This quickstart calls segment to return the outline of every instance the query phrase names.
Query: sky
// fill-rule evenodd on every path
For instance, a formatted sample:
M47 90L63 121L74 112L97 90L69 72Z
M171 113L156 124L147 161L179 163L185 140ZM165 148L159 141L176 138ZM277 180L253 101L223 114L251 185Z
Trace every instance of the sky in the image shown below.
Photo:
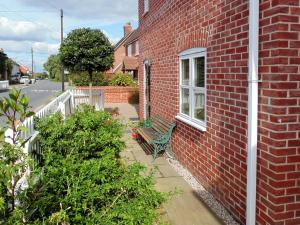
M78 28L87 27L101 29L114 44L123 37L123 25L129 21L135 29L137 26L137 5L138 0L0 0L0 46L8 56L20 64L26 66L31 69L31 48L33 49L34 61L34 71L39 72L43 72L43 65L51 54L57 54L60 43L60 9L64 10L64 37L72 30Z

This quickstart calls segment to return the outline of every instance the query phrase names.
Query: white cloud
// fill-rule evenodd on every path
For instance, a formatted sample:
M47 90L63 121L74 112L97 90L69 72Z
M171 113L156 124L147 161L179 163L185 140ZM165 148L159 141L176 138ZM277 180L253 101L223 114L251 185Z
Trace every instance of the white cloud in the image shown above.
M41 42L19 41L1 41L0 39L0 48L3 48L5 53L7 53L8 57L12 57L13 58L18 62L26 66L31 66L31 47L33 48L34 54L34 60L35 70L40 71L44 70L43 69L43 65L47 60L47 59L51 54L55 54L58 52L59 44L50 44L46 42Z
M25 41L43 41L47 39L57 40L59 38L57 32L50 31L46 25L39 23L35 23L28 21L19 21L11 20L5 17L0 17L0 40L4 40Z
M32 47L35 53L36 52L39 54L55 54L58 52L59 44L52 44L45 42L40 42L20 41L14 41L10 40L6 41L1 41L0 39L0 48L3 48L5 52L27 53L30 53Z
M94 19L102 23L107 23L111 24L116 23L127 21L137 21L138 0L79 0L54 0L50 1L32 0L22 0L22 3L27 6L34 7L38 7L47 10L57 8L57 10L61 8L64 10L66 17L71 17L76 18L82 20L87 20Z

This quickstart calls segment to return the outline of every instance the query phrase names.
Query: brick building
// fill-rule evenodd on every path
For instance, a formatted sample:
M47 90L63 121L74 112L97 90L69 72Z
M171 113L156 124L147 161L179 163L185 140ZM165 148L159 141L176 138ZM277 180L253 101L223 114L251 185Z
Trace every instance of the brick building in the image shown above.
M127 53L126 52L125 43L131 36L134 33L132 29L131 23L126 23L123 28L124 30L124 35L122 39L114 46L114 59L113 68L109 71L107 72L114 73L118 73L123 72L123 61L126 56Z
M138 63L139 51L139 47L138 30L135 30L125 42L124 44L126 51L126 56L123 61L123 72L126 72L131 73L134 79L138 79Z
M300 42L300 11L299 0L261 0L258 9L249 14L250 7L249 2L254 4L255 0L248 1L240 0L139 0L139 29L140 50L139 65L140 97L140 119L159 114L171 121L176 121L177 125L172 140L172 146L177 158L229 211L241 224L246 224L246 219L252 212L255 216L255 220L247 224L300 224L300 75L299 70L300 58L299 54ZM255 32L249 32L250 15L255 19L255 13L258 13L258 58L250 51L255 44ZM258 120L249 119L252 98L249 97L253 90L251 85L258 86L257 104ZM257 144L249 146L249 128L258 123L257 135L252 136L257 140ZM255 151L255 167L258 172L246 174L252 169L248 163L252 146ZM255 67L255 58L258 63L258 77L255 81L248 78ZM254 203L249 204L249 200L254 195ZM249 183L255 186L246 191Z

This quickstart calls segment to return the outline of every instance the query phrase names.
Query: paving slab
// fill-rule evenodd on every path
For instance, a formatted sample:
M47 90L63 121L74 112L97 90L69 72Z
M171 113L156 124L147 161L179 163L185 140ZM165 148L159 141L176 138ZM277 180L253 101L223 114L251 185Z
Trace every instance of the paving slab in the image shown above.
M174 225L219 225L224 224L206 205L199 197L188 183L172 168L164 157L159 157L153 163L153 159L151 155L146 154L139 144L131 138L130 133L125 131L124 140L127 147L122 154L125 158L130 159L129 163L134 162L133 159L144 164L149 168L145 173L149 173L152 169L156 169L154 175L156 179L156 187L158 191L167 192L179 192L161 207L159 212L168 223Z

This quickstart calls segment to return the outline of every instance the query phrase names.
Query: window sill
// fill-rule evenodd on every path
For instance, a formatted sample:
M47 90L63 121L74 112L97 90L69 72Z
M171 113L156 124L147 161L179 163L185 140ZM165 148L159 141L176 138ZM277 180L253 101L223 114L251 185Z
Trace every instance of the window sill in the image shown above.
M195 128L203 132L207 131L206 130L206 127L204 126L194 122L188 119L187 119L180 115L177 115L175 118Z

